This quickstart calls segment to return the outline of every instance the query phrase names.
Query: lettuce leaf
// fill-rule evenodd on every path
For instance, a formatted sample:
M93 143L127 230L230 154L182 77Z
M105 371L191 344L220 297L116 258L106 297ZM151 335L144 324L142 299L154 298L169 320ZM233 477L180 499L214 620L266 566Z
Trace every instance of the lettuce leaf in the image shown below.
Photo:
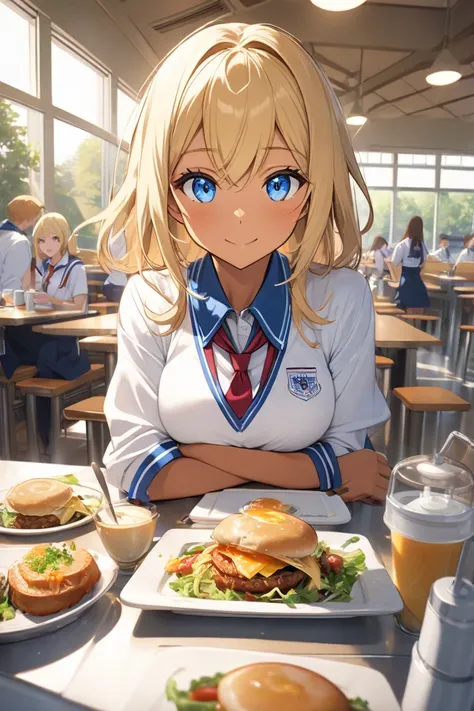
M349 702L351 711L370 711L370 709L367 701L362 700L360 697L356 697L358 698L350 699Z
M331 572L328 576L322 575L321 584L321 590L326 592L326 601L337 602L351 602L351 592L354 585L361 573L366 570L365 555L362 550L358 549L349 553L341 550L333 550L323 542L320 544L327 553L335 553L341 556L344 561L342 571L338 574Z
M4 509L0 511L2 524L5 528L13 527L13 524L17 516L17 514L12 512L9 512L5 509Z
M52 478L68 485L80 485L79 481L75 475L69 474L70 475L65 475L52 477Z
M0 597L0 621L7 621L15 618L15 610L10 603L9 599L6 595L5 597Z

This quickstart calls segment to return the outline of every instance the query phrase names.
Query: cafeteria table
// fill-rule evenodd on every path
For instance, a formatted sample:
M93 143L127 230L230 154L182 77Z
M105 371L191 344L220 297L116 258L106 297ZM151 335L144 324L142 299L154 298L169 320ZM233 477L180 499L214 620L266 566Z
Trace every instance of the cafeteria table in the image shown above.
M290 620L204 617L174 614L166 611L143 611L121 605L118 595L130 576L121 573L111 591L75 623L46 636L0 646L0 667L4 674L18 677L98 711L120 711L143 674L153 652L159 648L194 646L228 648L316 656L373 668L385 675L400 701L407 678L414 638L400 631L391 616L334 619ZM391 572L391 549L388 531L383 523L383 508L358 503L351 505L352 521L338 528L349 535L360 534L369 538L379 558ZM26 478L74 473L81 483L97 487L91 468L21 462L3 462L1 480L8 487ZM189 513L200 497L158 503L159 515L156 532L158 538ZM22 546L44 542L60 542L64 538L50 530L34 538L0 535L0 546ZM102 552L103 546L92 524L74 530L75 544ZM113 499L120 498L119 491L112 489Z
M395 361L392 376L393 387L416 385L416 349L420 347L430 347L443 345L440 340L392 316L385 316L376 314L376 347L394 350L391 356ZM68 335L80 338L88 336L103 336L116 335L117 329L117 314L108 314L101 316L79 320L72 322L56 324L47 324L35 327L35 331L56 335Z
M429 334L394 316L376 314L375 325L375 341L377 347L388 350L388 354L394 361L391 376L391 388L416 385L417 348L437 347L443 345L441 340Z

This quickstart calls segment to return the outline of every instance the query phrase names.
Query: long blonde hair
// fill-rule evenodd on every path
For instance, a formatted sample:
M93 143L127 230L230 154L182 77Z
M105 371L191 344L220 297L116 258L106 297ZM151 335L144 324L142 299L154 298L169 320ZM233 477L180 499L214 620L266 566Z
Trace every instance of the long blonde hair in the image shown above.
M75 254L75 238L70 236L70 227L65 217L59 213L45 213L39 220L36 225L33 232L33 242L37 258L41 260L44 256L39 245L39 240L49 236L57 236L60 241L60 253L62 257L67 249L71 254Z
M167 313L149 314L158 325L168 325L170 333L180 326L185 315L188 289L183 269L201 253L188 234L168 213L170 176L195 136L201 129L215 169L234 185L255 175L265 160L277 129L310 184L306 213L281 251L287 254L291 269L290 285L295 323L303 337L302 323L327 324L306 302L306 273L314 261L325 264L328 269L348 266L356 269L361 255L361 234L372 227L373 215L369 194L356 161L342 110L326 76L295 37L275 26L232 23L206 27L192 34L175 47L158 65L145 86L123 183L108 207L87 223L100 221L99 260L103 268L129 273L167 269L179 295L175 303L153 286L170 304ZM364 229L360 230L354 209L351 176L369 203L369 219ZM123 259L113 259L109 247L109 237L125 229L127 251Z

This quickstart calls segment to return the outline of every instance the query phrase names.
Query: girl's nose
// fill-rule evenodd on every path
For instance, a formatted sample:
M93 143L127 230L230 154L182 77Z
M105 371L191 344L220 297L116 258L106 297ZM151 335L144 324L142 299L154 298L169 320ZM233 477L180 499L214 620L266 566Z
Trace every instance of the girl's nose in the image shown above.
M239 208L235 210L233 214L239 219L241 219L245 214L244 210L243 210L240 208Z

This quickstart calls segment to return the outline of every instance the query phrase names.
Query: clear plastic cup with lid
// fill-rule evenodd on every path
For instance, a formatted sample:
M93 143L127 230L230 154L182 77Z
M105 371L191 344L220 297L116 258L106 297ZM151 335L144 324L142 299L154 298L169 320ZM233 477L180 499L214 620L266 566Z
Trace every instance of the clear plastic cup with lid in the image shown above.
M474 535L474 513L472 508L474 493L474 477L472 472L462 463L445 456L444 452L449 449L454 438L463 442L465 446L474 448L474 443L462 434L454 432L450 436L440 452L432 456L419 455L403 460L393 469L388 490L384 520L391 532L393 569L393 578L403 600L404 608L398 618L399 625L408 632L418 635L432 584L440 578L454 576L464 542Z

